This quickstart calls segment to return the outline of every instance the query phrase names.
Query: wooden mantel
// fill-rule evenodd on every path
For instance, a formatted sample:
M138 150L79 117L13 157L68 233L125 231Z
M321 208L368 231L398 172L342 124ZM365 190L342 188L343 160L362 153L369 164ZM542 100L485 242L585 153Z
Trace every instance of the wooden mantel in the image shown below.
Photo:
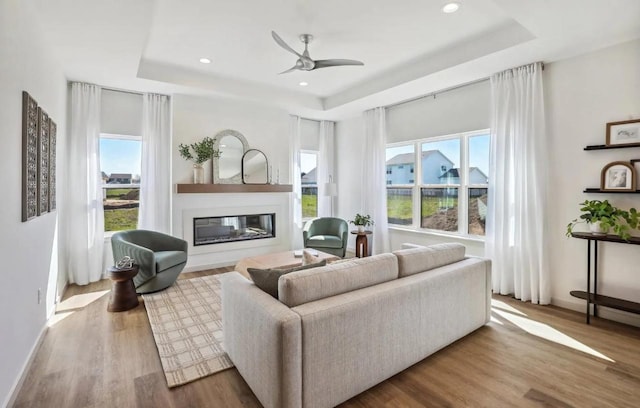
M279 184L275 185L269 184L176 184L176 191L178 194L189 193L276 193L283 192L285 193L292 192L292 185L286 184Z

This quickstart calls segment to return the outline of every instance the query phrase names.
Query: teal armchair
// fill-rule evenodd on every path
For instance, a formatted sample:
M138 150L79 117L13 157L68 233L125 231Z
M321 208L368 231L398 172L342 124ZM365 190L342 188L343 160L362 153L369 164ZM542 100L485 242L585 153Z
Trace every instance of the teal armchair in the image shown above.
M153 231L143 230L129 230L115 233L111 239L113 252L114 264L125 256L130 256L139 267L139 272L133 279L137 294L142 294L160 291L172 285L186 264L188 245L186 241L169 235Z
M346 221L339 218L325 217L323 218L317 218L307 221L303 230L303 239L304 247L316 249L323 252L332 254L343 258L345 256L348 236L348 225Z

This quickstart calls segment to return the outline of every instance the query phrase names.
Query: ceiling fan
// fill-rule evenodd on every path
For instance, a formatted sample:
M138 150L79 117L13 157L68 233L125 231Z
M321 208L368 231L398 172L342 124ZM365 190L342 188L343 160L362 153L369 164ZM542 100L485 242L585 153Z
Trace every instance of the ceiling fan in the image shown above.
M293 67L280 73L281 74L288 73L296 70L309 71L320 68L333 67L337 66L358 65L362 66L364 63L360 61L347 59L338 59L314 60L310 58L308 50L308 44L313 40L313 36L310 34L303 34L298 38L305 44L305 48L302 54L299 53L283 41L281 37L274 31L272 31L272 36L276 43L286 50L298 56L298 59Z

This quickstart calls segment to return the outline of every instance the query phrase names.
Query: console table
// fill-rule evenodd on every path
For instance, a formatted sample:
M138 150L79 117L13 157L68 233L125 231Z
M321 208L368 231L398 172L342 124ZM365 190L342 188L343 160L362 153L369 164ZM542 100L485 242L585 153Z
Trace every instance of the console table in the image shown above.
M640 303L597 294L598 253L598 241L619 243L636 245L640 245L640 238L636 237L632 237L627 241L616 235L594 235L590 233L578 232L570 234L572 237L587 240L587 291L571 291L570 295L587 301L586 308L586 322L590 325L590 304L593 304L593 314L597 317L597 307L598 305L634 313L640 314ZM594 276L593 285L593 292L591 292L591 282L592 258L591 254L592 250L593 245L593 272Z

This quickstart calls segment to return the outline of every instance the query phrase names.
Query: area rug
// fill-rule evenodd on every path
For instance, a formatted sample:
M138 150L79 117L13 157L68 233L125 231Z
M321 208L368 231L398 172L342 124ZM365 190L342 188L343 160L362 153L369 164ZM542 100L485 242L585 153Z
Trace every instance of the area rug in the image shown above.
M220 292L220 279L222 274L176 281L173 286L162 292L143 295L144 302L168 386L175 387L229 368L234 366L223 347L223 331Z

